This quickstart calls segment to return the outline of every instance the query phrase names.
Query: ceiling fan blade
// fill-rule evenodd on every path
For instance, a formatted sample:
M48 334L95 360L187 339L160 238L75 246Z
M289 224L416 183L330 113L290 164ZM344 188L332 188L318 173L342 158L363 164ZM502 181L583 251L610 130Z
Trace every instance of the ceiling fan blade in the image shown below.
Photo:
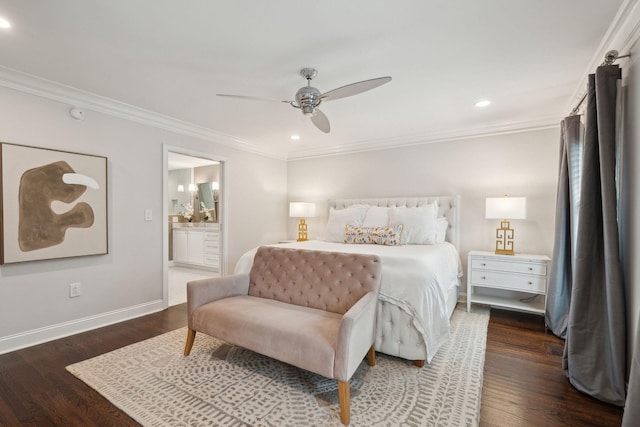
M262 101L271 102L277 102L290 103L290 101L272 99L268 98L264 98L249 96L238 95L222 94L216 94L216 96L223 97L235 98L239 99L248 100Z
M325 114L320 111L320 110L316 108L314 114L311 118L312 123L320 130L325 133L330 133L330 124L328 119Z
M389 76L387 76L358 82L343 86L327 92L321 95L321 100L326 101L333 100L358 94L370 90L387 83L393 79Z

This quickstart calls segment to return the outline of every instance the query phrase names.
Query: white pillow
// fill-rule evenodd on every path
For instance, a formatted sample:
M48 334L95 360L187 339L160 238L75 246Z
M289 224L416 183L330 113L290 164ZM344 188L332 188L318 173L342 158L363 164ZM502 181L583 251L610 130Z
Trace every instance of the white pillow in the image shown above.
M435 243L442 243L446 241L446 232L448 228L448 222L446 218L442 217L436 219L436 232Z
M329 241L343 243L345 236L345 231L346 225L358 226L358 227L362 226L367 207L366 205L353 205L344 209L338 209L330 208L329 217L325 233L325 240Z
M403 224L402 244L434 244L436 237L436 220L437 209L435 204L429 204L419 207L414 207L410 208L404 207L395 207L389 208L389 226Z
M389 223L389 208L385 207L369 206L366 212L363 224L364 227L387 227Z

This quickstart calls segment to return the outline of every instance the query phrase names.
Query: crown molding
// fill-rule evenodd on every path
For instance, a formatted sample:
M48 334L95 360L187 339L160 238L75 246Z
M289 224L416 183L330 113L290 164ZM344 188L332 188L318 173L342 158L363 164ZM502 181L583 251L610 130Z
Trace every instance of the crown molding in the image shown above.
M567 105L567 113L569 113L580 100L585 93L589 74L593 74L598 66L602 64L606 53L611 50L618 50L620 56L627 55L633 46L640 37L640 9L639 0L625 0L619 9L587 67L580 80L574 92L569 105Z
M297 160L361 152L398 148L431 143L532 131L558 127L560 118L553 116L544 117L529 121L491 124L480 128L457 129L453 131L435 132L362 141L338 146L314 148L292 151L288 153L274 152L263 150L250 143L238 138L207 128L137 107L26 73L0 66L0 86L81 108L102 113L134 122L188 136L194 137L239 150L279 160Z
M560 126L561 117L552 115L529 121L502 123L496 123L481 127L456 129L455 131L437 132L373 140L363 141L357 143L323 148L314 148L289 152L287 159L289 161L354 153L398 148L442 142L485 137L556 128Z
M197 138L239 150L279 160L286 160L286 154L265 151L246 141L217 131L137 107L118 101L33 75L5 67L0 66L0 86L77 107L86 109L183 135Z

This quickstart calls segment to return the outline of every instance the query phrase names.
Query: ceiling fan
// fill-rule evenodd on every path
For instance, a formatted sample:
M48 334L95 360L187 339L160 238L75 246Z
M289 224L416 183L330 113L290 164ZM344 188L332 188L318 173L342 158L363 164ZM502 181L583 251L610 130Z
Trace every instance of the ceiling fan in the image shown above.
M311 86L311 81L318 75L317 70L310 68L304 68L300 70L300 75L307 80L307 85L299 89L295 96L295 100L277 100L250 96L219 94L216 96L229 97L250 100L283 102L289 104L293 107L301 110L304 115L311 118L312 123L319 129L326 133L330 133L330 124L328 119L324 113L318 109L319 105L324 101L328 101L342 98L358 94L375 88L389 82L393 79L389 76L366 80L350 84L322 93L316 88Z

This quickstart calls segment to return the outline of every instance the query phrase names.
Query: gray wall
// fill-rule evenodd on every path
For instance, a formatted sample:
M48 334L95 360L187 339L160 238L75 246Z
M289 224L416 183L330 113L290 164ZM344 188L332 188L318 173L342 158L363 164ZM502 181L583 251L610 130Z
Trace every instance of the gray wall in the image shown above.
M154 311L163 308L163 229L167 223L163 216L163 143L227 158L228 172L227 220L228 224L227 271L232 271L238 256L256 245L277 241L286 235L286 162L233 149L228 146L170 132L88 110L84 121L75 121L66 113L70 105L0 87L0 115L2 122L0 141L104 156L108 157L108 203L109 255L34 262L0 266L0 353L10 349ZM68 297L68 285L77 282L82 284L82 296L72 299ZM144 209L152 209L153 221L144 221Z
M465 264L467 252L474 249L491 250L495 247L494 235L499 221L484 219L485 197L507 195L527 197L527 219L511 221L515 232L515 250L519 252L552 255L558 160L559 128L538 131L429 144L407 147L288 162L288 196L291 201L316 201L320 217L308 219L310 237L322 236L327 218L327 200L331 198L409 196L451 194L461 196L461 256ZM295 220L289 220L288 237L295 237Z

